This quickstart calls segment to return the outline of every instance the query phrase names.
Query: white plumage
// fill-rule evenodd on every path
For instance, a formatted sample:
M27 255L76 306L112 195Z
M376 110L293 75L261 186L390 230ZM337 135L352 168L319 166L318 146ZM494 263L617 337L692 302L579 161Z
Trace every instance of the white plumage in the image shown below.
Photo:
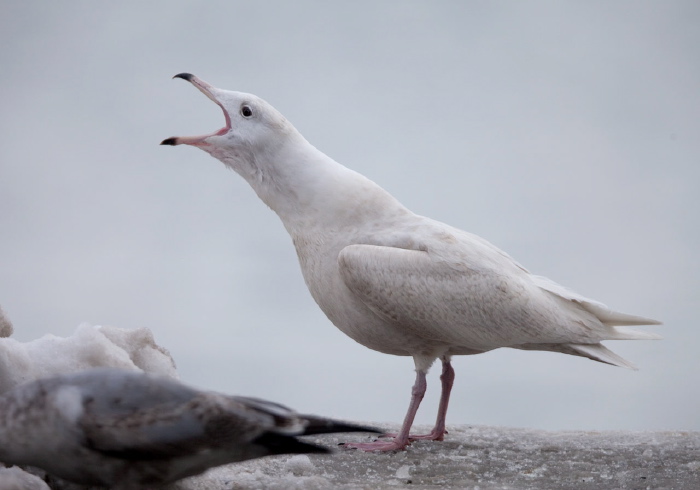
M655 320L619 313L570 291L548 279L531 274L508 255L480 237L413 213L372 181L339 164L315 148L273 107L254 95L217 89L190 74L175 75L189 81L223 109L227 126L209 135L167 138L162 144L196 146L216 157L246 179L261 199L278 214L294 242L307 286L318 305L341 331L365 346L384 353L414 357L417 373L410 406L401 431L393 441L348 445L368 450L391 450L405 447L413 437L443 439L445 418L454 373L450 364L450 356L476 354L502 347L561 352L619 366L634 367L599 343L608 339L654 339L656 335L619 328L628 325L659 324ZM408 435L410 427L425 390L425 373L438 357L443 363L443 389L436 427L425 437Z

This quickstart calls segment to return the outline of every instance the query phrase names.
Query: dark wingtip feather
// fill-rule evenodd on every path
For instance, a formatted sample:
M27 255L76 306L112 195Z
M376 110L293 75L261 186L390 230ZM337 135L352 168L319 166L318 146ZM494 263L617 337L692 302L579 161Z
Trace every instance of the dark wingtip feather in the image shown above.
M268 454L310 454L314 453L319 454L326 454L332 452L324 447L300 441L291 436L268 432L251 441L255 444L264 447Z
M308 422L302 435L309 435L330 433L351 432L361 432L382 433L386 432L373 427L358 425L320 417L305 415L301 417Z

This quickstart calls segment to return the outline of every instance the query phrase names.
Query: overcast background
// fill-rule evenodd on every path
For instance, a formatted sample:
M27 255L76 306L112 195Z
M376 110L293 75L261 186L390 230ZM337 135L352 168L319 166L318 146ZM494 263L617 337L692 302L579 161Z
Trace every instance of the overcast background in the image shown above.
M700 286L700 4L694 1L466 2L140 2L23 2L0 2L0 302L15 325L15 338L26 342L48 333L67 337L80 323L149 328L176 359L182 379L198 386L275 400L305 411L369 421L402 421L414 378L412 359L374 353L344 336L324 317L305 288L291 241L279 221L240 177L197 148L158 146L165 137L212 132L225 124L220 109L185 81L170 78L186 70L221 88L255 93L272 103L317 147L340 162L370 177L415 211L485 237L530 269L622 311L662 319L663 342L607 342L609 347L641 368L638 373L560 354L502 350L455 360L457 378L447 422L557 429L700 429L700 328L697 321ZM439 393L437 365L429 375L428 393L416 421L433 422Z

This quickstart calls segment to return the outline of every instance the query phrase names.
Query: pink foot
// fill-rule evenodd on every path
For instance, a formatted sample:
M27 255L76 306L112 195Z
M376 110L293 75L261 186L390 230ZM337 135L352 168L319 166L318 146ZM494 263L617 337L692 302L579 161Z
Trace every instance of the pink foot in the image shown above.
M423 440L440 441L444 441L444 436L448 431L438 432L433 431L428 434L418 435L409 435L409 440Z
M377 441L366 443L343 443L342 447L349 449L357 449L368 452L391 451L405 450L410 443L409 441L401 442L394 439L390 441Z
M434 430L427 434L418 435L410 434L408 437L409 441L420 440L444 441L444 435L448 433L447 431L442 431L442 432ZM381 437L395 437L398 435L394 433L388 433L378 436Z

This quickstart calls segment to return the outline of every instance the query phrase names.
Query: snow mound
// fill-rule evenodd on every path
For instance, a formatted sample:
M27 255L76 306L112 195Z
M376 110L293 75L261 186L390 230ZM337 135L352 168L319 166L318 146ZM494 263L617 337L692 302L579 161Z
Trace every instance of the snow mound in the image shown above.
M81 325L72 336L63 338L53 335L46 335L38 339L25 343L9 338L0 338L0 394L20 384L44 377L73 372L95 367L112 367L135 370L139 370L173 377L177 376L174 362L167 350L157 345L150 330L145 328L135 329Z
M50 487L40 478L23 470L18 467L14 467L6 468L0 467L0 490L50 490Z

